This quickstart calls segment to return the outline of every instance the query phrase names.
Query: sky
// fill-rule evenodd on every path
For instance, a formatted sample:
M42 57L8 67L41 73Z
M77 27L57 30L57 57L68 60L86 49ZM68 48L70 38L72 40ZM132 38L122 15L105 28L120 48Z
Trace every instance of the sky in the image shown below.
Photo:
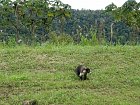
M65 4L69 4L72 8L73 9L82 9L83 7L83 9L98 10L105 9L105 7L113 2L113 3L119 7L119 6L123 5L124 2L128 0L60 0ZM138 2L140 2L140 0L135 0Z

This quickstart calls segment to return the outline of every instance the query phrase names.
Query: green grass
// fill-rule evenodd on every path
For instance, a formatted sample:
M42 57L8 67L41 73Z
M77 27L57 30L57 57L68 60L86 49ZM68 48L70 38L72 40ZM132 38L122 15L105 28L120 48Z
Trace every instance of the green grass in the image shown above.
M139 105L140 101L140 46L76 46L72 45L64 46L54 46L50 45L50 46L35 47L35 48L28 47L6 48L0 48L0 105L21 105L22 100L30 99L34 99L38 100L39 105ZM80 81L76 76L74 72L75 67L80 64L83 64L91 68L92 73L88 75L89 80L84 81Z

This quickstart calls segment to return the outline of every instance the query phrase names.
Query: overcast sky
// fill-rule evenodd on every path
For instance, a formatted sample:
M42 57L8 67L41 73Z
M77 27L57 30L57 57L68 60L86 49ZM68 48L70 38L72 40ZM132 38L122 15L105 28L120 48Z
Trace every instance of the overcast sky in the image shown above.
M71 9L83 9L81 8L86 9L96 10L103 9L108 5L112 3L112 2L118 6L120 6L126 1L128 0L61 0L63 3L68 4L73 8ZM135 0L138 2L140 2L140 0Z

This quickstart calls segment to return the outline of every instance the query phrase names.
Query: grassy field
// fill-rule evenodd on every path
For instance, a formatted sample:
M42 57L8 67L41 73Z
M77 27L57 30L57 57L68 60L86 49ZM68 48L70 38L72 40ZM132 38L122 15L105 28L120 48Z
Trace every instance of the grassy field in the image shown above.
M67 46L56 46L38 47L32 48L28 47L6 48L0 48L0 105L21 105L22 100L34 99L38 100L39 105L139 105L140 103L140 46L94 46L78 46L71 45ZM85 81L81 81L75 76L74 70L78 64L83 64L92 69L92 73L88 75L89 79Z

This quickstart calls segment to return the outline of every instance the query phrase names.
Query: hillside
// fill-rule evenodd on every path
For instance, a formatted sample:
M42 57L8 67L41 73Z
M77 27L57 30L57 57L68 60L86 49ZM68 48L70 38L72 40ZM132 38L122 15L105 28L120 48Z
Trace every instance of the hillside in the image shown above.
M57 46L37 47L33 48L29 47L24 47L10 48L0 49L0 105L21 105L21 102L26 99L34 99L38 100L39 105L139 105L140 99L140 50L139 46L109 46L111 47L103 46L76 46L68 45L70 46L65 46L55 47ZM74 72L75 67L80 64L83 64L91 68L92 72L89 76L89 80L84 81L80 81L76 76Z

